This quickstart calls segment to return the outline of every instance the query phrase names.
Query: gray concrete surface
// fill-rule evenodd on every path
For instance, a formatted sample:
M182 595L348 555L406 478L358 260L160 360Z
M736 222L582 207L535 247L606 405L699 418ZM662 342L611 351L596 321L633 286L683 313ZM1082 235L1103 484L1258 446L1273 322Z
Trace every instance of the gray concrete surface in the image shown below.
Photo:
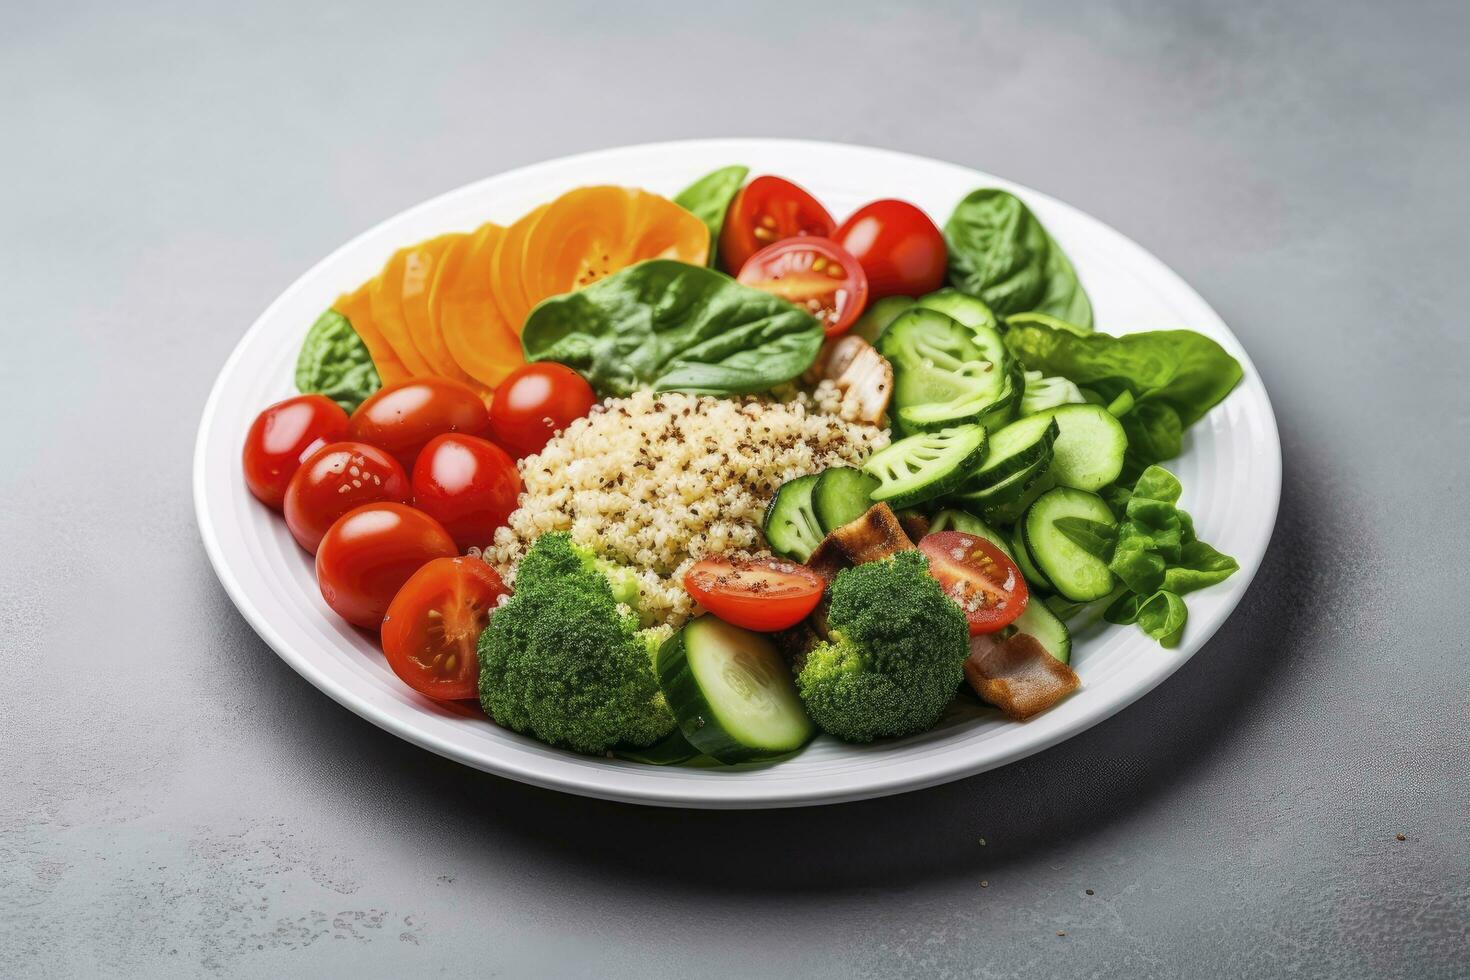
M1073 5L643 4L166 4L5 4L0 23L0 976L519 976L1452 977L1470 974L1466 644L1467 328L1470 124L1470 9L1463 4L1093 2ZM297 273L368 224L439 191L509 167L605 145L701 135L810 136L904 148L1017 178L1087 209L1157 252L1214 303L1254 355L1280 413L1286 484L1274 546L1244 605L1208 647L1152 695L1084 736L1008 768L924 793L824 810L743 814L657 811L564 797L462 769L397 741L320 696L256 639L212 577L193 522L188 480L195 422L214 374L246 325Z

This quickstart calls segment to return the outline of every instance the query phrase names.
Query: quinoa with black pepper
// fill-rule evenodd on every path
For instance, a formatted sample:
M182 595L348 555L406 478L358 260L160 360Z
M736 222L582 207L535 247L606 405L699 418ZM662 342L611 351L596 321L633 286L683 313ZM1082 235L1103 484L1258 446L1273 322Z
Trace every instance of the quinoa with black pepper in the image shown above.
M766 548L760 529L764 511L775 491L787 480L837 465L856 465L889 442L888 430L847 421L827 410L826 400L799 394L781 402L759 397L721 398L639 392L627 398L607 400L551 440L541 452L518 463L525 488L517 509L483 552L483 558L512 583L515 565L536 536L552 531L569 531L573 539L603 557L628 566L638 575L644 615L679 627L693 613L693 603L681 585L682 574L696 559L717 554L753 555Z

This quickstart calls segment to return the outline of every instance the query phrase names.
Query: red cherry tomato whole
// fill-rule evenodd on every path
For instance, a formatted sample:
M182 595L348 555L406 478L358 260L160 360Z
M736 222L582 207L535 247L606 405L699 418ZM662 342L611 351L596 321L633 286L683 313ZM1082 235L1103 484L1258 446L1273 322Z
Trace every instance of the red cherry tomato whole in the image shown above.
M747 629L766 632L790 628L809 615L821 599L825 586L824 580L805 566L781 559L769 558L739 560L713 556L699 561L684 574L684 588L701 606L722 620Z
M552 436L578 418L586 416L596 402L596 396L588 382L572 369L554 362L534 362L516 369L497 386L489 411L491 438L518 458L538 453Z
M385 658L398 677L419 693L440 700L470 699L478 696L477 642L501 596L510 594L497 573L480 559L469 557L436 558L418 569L395 595L382 622L381 637Z
M919 296L939 289L946 279L947 249L942 233L922 210L907 202L893 199L883 199L868 204L852 214L835 233L834 239L860 262L867 276L871 299L892 295Z
M924 536L918 547L929 559L930 573L941 585L944 592L960 606L968 621L972 635L995 632L1010 624L1024 611L1029 595L1023 576L1015 564L992 542L966 532L944 531Z
M460 549L488 544L516 506L522 485L514 460L500 447L485 439L456 434L435 437L420 453L413 469L412 486L415 506L437 520L449 533Z
M365 443L345 441L328 444L318 449L304 461L288 486L284 502L284 515L290 532L301 547L314 555L322 538L335 521L350 510L367 503L389 501L407 504L412 500L411 486L402 466L385 451Z
M327 605L351 624L378 630L394 596L414 573L432 559L459 555L451 537L435 519L402 503L380 502L361 506L340 517L327 531L316 550L316 569L319 586Z
M378 446L396 457L407 471L411 471L420 449L436 436L452 432L481 436L487 431L489 422L487 409L475 390L460 381L437 377L418 377L382 388L363 402L351 416L348 431L352 439Z
M782 240L753 255L745 264L738 277L739 282L777 295L808 311L820 321L828 338L846 331L862 312L868 297L867 279L859 261L834 242L827 239L810 237L795 237Z
M273 404L260 413L247 433L242 460L247 486L256 497L271 508L280 510L289 483L304 459L322 445L342 438L348 429L348 415L339 405L322 395L311 394L298 396Z
M776 176L759 176L742 188L730 205L721 232L718 250L719 259L732 275L738 274L748 259L763 248L783 239L798 236L831 237L836 225L829 213L813 196L795 184Z

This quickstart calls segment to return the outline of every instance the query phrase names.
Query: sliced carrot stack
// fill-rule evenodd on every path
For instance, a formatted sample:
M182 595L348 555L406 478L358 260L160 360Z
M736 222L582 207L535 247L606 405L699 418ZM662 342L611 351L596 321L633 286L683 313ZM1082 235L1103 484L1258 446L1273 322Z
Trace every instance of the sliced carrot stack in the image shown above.
M471 234L457 233L431 239L407 250L402 281L401 298L403 315L411 341L428 364L434 374L468 382L472 380L460 367L449 352L430 307L431 290L444 255L456 244L468 248Z
M409 247L395 252L372 283L369 291L372 315L376 324L410 374L414 376L426 376L434 373L428 362L420 353L410 337L403 313L401 299L403 274Z
M542 205L512 224L495 246L491 271L494 301L503 321L518 335L526 317L533 304L525 287L525 249L533 229L553 205Z
M333 308L347 319L366 347L383 384L389 384L409 378L409 372L377 326L371 314L370 296L371 280L352 293L344 294L333 304Z
M497 247L508 234L508 230L493 224L485 224L471 237L467 247L454 246L445 256L432 288L431 311L450 354L460 369L488 388L493 388L524 361L519 337L502 321L491 294L491 262Z

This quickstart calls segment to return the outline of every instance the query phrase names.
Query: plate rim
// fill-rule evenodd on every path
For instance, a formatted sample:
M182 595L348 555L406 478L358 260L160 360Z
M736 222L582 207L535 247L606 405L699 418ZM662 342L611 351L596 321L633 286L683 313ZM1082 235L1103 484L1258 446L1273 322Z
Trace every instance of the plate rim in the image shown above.
M594 150L540 161L486 176L434 196L384 218L344 242L303 272L252 321L220 368L204 404L195 441L192 477L195 516L210 564L234 605L260 638L295 671L330 698L371 723L415 745L473 768L544 788L619 802L691 808L749 809L833 804L908 792L967 777L1014 762L1080 734L1143 697L1207 645L1221 625L1233 615L1261 566L1279 515L1282 467L1279 431L1268 390L1243 344L1210 304L1186 280L1146 248L1088 212L1025 185L957 163L898 150L836 141L746 137L662 141ZM1177 650L1165 651L1156 665L1114 697L1091 699L1069 725L992 750L977 762L955 761L910 775L898 764L845 788L803 788L776 783L740 782L738 773L725 773L720 780L750 788L740 793L712 792L690 779L654 779L613 764L586 769L548 766L545 759L488 758L424 730L405 717L361 700L283 636L259 608L231 566L215 524L206 477L211 428L222 407L225 385L244 357L252 336L326 268L387 226L442 205L455 196L469 196L488 183L555 167L581 167L618 154L680 152L726 148L731 152L778 152L788 149L853 152L886 156L895 161L957 168L1011 188L1094 226L1170 287L1191 297L1229 338L1245 370L1247 386L1256 388L1264 411L1260 420L1270 441L1262 461L1266 480L1265 519L1246 530L1250 548L1218 614ZM568 755L584 763L589 757Z

